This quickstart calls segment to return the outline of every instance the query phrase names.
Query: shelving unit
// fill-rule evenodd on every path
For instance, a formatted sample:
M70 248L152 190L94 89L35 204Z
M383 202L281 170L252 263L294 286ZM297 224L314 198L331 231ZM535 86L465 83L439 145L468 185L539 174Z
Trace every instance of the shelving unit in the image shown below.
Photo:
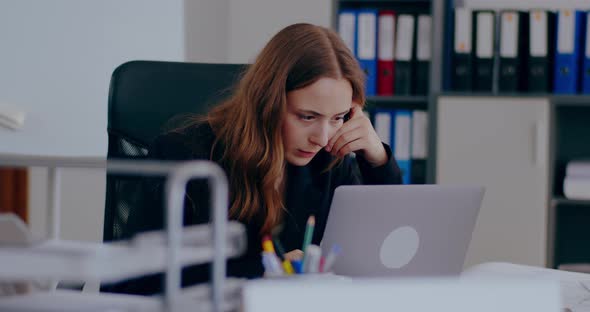
M566 163L575 159L590 159L590 95L579 94L567 95L549 93L451 92L448 79L451 67L455 7L465 7L475 10L493 10L497 12L509 8L524 10L530 9L581 8L582 2L568 3L532 0L512 5L514 1L499 1L495 2L474 0L411 1L399 0L366 1L360 0L334 0L333 28L337 29L337 14L340 9L355 8L392 9L400 13L413 12L429 12L432 17L432 48L429 93L422 97L373 97L368 99L369 107L400 109L422 109L429 113L429 138L426 183L447 183L482 184L488 189L476 228L467 265L488 261L506 261L557 268L559 264L574 261L590 263L590 229L590 205L590 201L566 199L562 191ZM439 101L451 98L455 99L463 109L449 116L448 106L440 106ZM495 234L496 227L501 226L502 220L519 220L508 233ZM455 134L440 139L442 129L450 130ZM463 153L455 153L449 149L462 147L467 141ZM477 146L488 151L484 153L477 151ZM509 114L520 114L517 119ZM495 144L495 148L488 148L489 144ZM518 161L520 166L509 162ZM497 137L498 130L503 134ZM508 130L501 127L513 127Z
M566 166L569 161L583 159L590 159L590 95L572 95L570 96L556 96L552 97L553 107L552 143L554 147L551 154L552 162L551 214L553 218L550 224L552 233L551 242L554 247L551 254L552 264L555 268L562 264L590 263L590 211L590 201L569 199L564 196L563 188Z
M483 183L488 183L491 198L484 199L483 209L489 209L482 217L490 221L478 220L479 223L500 224L502 218L509 220L516 218L529 217L539 221L525 223L527 219L522 219L522 230L514 229L510 236L515 238L505 243L494 239L494 232L487 231L487 243L482 239L477 242L481 245L488 244L489 254L481 256L476 260L490 260L519 261L518 254L539 255L539 250L546 250L543 263L530 263L556 268L561 264L576 262L590 263L590 252L586 252L590 243L590 231L586 230L590 224L590 201L566 199L563 193L563 182L566 164L572 160L590 158L590 96L583 94L564 95L551 93L507 93L453 92L445 88L437 96L471 100L475 106L481 106L479 101L488 101L490 106L509 103L526 107L525 103L519 104L523 100L543 99L548 102L549 109L547 129L539 129L537 121L527 126L527 116L521 116L523 125L513 124L511 130L502 129L503 136L498 137L496 151L492 150L488 151L489 155L478 155L481 165L490 167L488 171L479 174L476 178ZM446 0L446 7L454 10L455 4L475 10L495 10L496 12L512 8L522 10L534 9L581 8L582 3L562 3L562 1L524 1L514 4L509 1L490 1L468 0L458 1ZM521 151L533 155L539 155L540 147L547 148L547 152L541 154L548 162L535 166L539 172L547 173L542 181L533 173L523 180L523 172L509 179L500 174L506 166L513 167L509 162L519 162L517 155L503 158L502 167L493 168L494 160L506 154L508 150L517 150L527 147ZM525 233L531 233L531 226L545 241L544 246L530 247L535 240L532 236L528 239L529 244L520 244L523 250L515 250L511 252L502 246L511 244L515 240L521 240ZM496 124L505 127L505 119L511 119L517 108L507 104L503 110L505 117L499 113ZM452 65L450 60L452 45L448 44L441 50L445 58L445 73L441 77L447 77ZM445 108L436 105L429 108L435 113L439 123L444 123L447 128L451 122L440 115ZM434 180L438 183L452 180L468 183L473 181L457 178L464 174L457 172L447 174L453 178L441 180L438 175ZM473 137L482 132L477 129L482 123L472 122L468 129L467 122L461 124ZM530 162L520 162L521 165L513 168L512 172L516 173L535 163L535 158L530 158ZM457 163L472 163L473 154L457 155ZM457 144L446 136L445 140L433 140L433 151L439 145ZM480 118L477 112L491 107L482 107L464 114L462 118ZM447 33L453 31L453 20L447 20L444 24ZM437 152L434 157L436 161L434 167L449 165L439 161L438 157L441 153ZM537 185L538 190L536 195L526 192L533 185ZM508 142L513 142L513 136L522 138L517 145L509 145ZM523 215L525 201L529 203L529 214ZM513 198L501 205L496 199ZM510 194L512 189L522 190L521 194ZM493 215L490 211L498 211L506 209L504 214L497 213ZM503 183L499 184L494 183L501 175ZM541 214L547 216L545 221L539 222ZM452 12L447 11L445 16L452 18ZM487 127L495 127L494 123L488 123ZM490 200L497 204L490 208ZM480 136L480 140L486 140L490 138ZM499 257L494 259L492 254Z
M431 15L433 28L432 34L431 55L429 73L429 87L425 95L404 95L382 96L369 96L367 99L368 109L391 109L420 110L428 112L428 127L431 128L435 122L433 106L436 98L434 95L440 92L441 81L440 80L440 74L442 70L441 56L442 46L442 41L441 37L443 33L441 26L443 22L444 8L442 1L424 0L333 0L333 15L332 26L336 31L338 28L338 12L343 9L355 9L366 8L382 10L393 10L398 14L412 13L413 14L427 14ZM434 183L434 150L435 145L432 139L432 131L429 129L428 146L428 156L426 160L424 183Z

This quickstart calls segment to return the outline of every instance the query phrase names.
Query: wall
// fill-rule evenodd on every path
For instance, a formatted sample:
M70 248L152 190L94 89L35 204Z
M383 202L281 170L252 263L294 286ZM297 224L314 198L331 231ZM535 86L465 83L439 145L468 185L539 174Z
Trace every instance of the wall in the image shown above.
M186 53L186 60L192 62L224 63L228 60L229 30L229 16L230 0L185 0L185 31Z
M268 40L279 30L288 25L299 22L307 22L328 27L331 26L332 0L299 0L295 1L285 0L230 0L229 37L229 47L228 63L250 63Z
M0 55L0 106L14 107L27 111L24 129L13 131L0 128L0 153L10 153L76 156L105 156L107 143L106 128L107 100L110 76L116 66L132 59L185 60L184 25L184 4L182 0L175 0L163 2L155 0L114 0L92 1L66 0L41 1L25 0L8 0L0 2L0 36L2 43ZM62 237L71 239L98 240L102 239L102 227L105 185L104 171L66 170L62 178ZM30 220L34 235L41 236L45 234L47 171L41 168L33 168L30 172Z
M0 3L0 36L3 40L0 62L0 106L7 104L25 109L28 113L24 128L17 132L0 130L0 153L13 152L32 154L106 156L106 121L108 86L111 72L116 66L130 59L151 59L199 62L228 63L242 63L251 61L273 34L288 24L305 21L329 27L331 19L331 1L243 0L177 0L162 2L153 0L97 1L54 0L50 2L9 0ZM62 172L62 238L100 241L102 236L105 184L105 173L99 170L77 170L69 169ZM46 232L47 169L33 167L30 171L30 223L35 236L43 236Z
M128 60L139 59L184 60L183 0L175 0L164 3L156 0L96 1L57 0L50 1L9 0L0 2L0 36L2 43L0 58L0 105L14 106L28 113L24 128L17 132L2 130L0 134L0 153L8 152L30 154L79 155L102 156L106 155L106 107L110 75L115 67Z

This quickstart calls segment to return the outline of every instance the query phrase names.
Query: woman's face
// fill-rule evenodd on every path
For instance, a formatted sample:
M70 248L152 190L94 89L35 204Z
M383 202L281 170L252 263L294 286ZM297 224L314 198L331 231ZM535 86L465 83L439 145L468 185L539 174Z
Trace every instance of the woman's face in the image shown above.
M345 79L321 78L314 83L304 88L292 91L287 93L287 110L283 121L282 136L287 163L298 166L306 166L316 154L327 145L328 141L343 124L344 115L348 113L352 106L352 88L350 82Z

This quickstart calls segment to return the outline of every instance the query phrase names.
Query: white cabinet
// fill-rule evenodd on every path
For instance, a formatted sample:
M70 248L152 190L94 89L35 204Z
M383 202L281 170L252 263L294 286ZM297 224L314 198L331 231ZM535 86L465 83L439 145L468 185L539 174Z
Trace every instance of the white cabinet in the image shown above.
M545 266L547 255L547 229L549 185L549 116L550 104L548 98L488 97L443 96L437 100L436 141L436 180L437 184L480 185L485 187L486 191L466 259L465 267L488 261L504 261L528 265Z

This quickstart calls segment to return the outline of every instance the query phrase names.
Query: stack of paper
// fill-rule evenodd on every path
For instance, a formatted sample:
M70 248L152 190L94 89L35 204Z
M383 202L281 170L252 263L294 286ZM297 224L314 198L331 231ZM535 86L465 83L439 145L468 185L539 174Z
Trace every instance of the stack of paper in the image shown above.
M566 171L566 175L563 186L564 190L564 194L568 199L590 200L590 160L586 160L584 161L572 161L567 164Z
M563 311L590 312L590 274L578 273L524 265L496 262L478 264L466 270L462 274L462 279L484 279L488 278L539 281L553 281L559 283L561 295L561 302Z

